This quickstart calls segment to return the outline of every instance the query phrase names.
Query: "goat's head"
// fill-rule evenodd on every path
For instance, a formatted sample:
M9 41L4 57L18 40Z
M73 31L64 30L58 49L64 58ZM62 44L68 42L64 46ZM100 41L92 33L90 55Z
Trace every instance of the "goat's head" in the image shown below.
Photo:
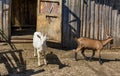
M113 43L113 37L107 34L106 37L107 41L108 39L111 44Z
M46 43L46 35L44 35L41 33L39 38L41 39L42 43L42 44Z

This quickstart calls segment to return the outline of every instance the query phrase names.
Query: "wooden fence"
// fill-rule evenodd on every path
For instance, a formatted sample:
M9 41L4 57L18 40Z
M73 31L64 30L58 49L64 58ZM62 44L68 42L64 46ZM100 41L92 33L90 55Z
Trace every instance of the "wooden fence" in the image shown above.
M78 7L79 8L78 13L79 11L79 15L76 11L75 13L80 19L80 24L79 29L80 30L76 29L76 24L72 25L77 31L77 35L79 35L81 37L87 37L95 39L99 39L101 40L106 38L106 34L108 34L112 36L114 40L113 39L113 44L109 44L107 47L107 48L111 48L112 45L112 48L116 48L120 47L120 13L119 15L118 10L112 9L114 0L78 0L73 1L71 0L72 2L70 3L70 0L69 0L69 1L68 5L70 5L70 8L69 6L67 6L71 9L73 8L73 7L71 7L74 4L75 6L75 1L76 1L77 9ZM76 8L76 6L75 8L74 6L74 11ZM71 35L71 33L68 34ZM77 3L78 2L80 3Z
M112 38L114 39L113 42L112 47L119 47L120 45L119 41L120 43L120 15L118 14L118 10L115 10L112 8L113 4L112 6L112 1L110 0L87 0L87 2L84 2L84 0L81 0L81 18L80 16L81 24L80 37L88 37L96 39L104 39L106 38L106 34L108 34L114 37ZM110 48L111 45L107 46Z

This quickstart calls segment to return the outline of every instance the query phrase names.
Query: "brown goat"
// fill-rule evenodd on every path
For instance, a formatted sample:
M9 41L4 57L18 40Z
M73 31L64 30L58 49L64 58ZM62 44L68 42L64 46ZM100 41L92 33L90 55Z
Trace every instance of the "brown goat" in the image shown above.
M75 38L76 41L77 41L78 46L77 49L75 50L75 59L77 61L77 54L80 50L82 50L81 52L85 59L86 59L85 55L84 55L84 50L85 48L93 49L93 51L96 50L98 51L98 55L99 55L99 63L102 64L102 60L101 60L101 50L103 49L104 46L112 40L114 39L111 37L110 36L107 36L107 38L103 40L91 39L90 38L83 38L82 36L81 38ZM94 52L90 59L94 56ZM83 49L83 50L82 49Z

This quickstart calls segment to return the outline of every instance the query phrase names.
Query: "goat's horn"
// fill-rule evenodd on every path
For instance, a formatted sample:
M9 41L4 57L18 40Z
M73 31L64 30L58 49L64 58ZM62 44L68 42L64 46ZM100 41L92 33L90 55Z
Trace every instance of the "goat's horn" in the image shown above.
M38 35L37 36L38 38L42 38Z

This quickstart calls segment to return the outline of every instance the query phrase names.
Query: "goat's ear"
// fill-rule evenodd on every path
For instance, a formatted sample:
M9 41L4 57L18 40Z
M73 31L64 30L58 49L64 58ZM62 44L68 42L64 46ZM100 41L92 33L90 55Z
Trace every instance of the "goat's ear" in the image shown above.
M38 35L37 36L38 38L42 38Z
M106 37L108 38L112 37L108 34L106 34Z

